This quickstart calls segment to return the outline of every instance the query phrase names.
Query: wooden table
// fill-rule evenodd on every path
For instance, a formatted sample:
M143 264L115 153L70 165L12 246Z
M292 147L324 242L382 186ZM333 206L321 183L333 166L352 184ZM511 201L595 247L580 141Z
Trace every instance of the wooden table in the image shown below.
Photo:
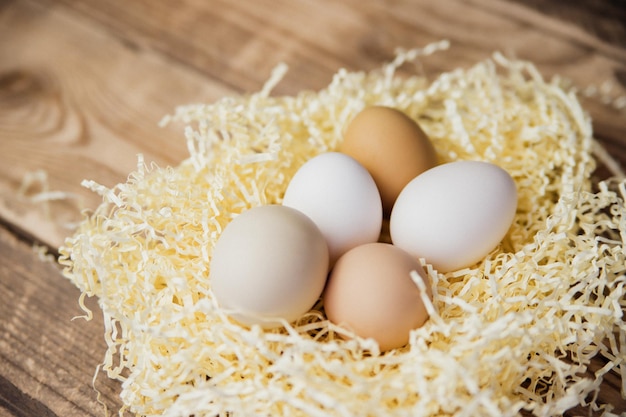
M392 57L396 47L414 47L445 38L452 42L451 50L428 58L426 71L433 73L471 65L497 51L535 62L546 76L561 74L581 90L581 99L594 120L595 135L614 156L626 165L626 4L625 0L575 2L504 0L439 1L381 0L326 0L268 1L187 0L154 2L147 0L1 0L0 7L0 300L0 416L80 416L105 414L92 385L101 392L100 400L115 413L121 404L117 396L118 384L99 374L93 379L105 349L101 320L71 320L82 313L77 301L80 292L61 276L54 260L46 261L34 247L47 249L52 256L79 217L80 208L95 208L100 198L80 186L81 179L91 179L108 186L123 182L136 165L138 152L162 166L177 164L188 155L180 126L158 127L158 121L180 104L213 101L225 95L259 90L275 65L285 61L291 69L274 93L291 95L301 90L323 88L339 68L371 70ZM621 382L616 374L609 374L599 396L626 411L626 401L618 394ZM98 312L96 301L88 300L89 306Z

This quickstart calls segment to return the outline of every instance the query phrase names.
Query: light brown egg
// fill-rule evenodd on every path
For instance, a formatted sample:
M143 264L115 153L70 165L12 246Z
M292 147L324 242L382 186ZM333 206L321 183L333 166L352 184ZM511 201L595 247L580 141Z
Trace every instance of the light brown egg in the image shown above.
M415 121L402 112L393 108L381 106L373 106L365 109L354 117L348 126L344 134L344 140L340 146L339 151L353 157L369 171L377 185L381 196L385 215L389 214L397 197L406 184L418 175L437 164L437 155L431 141Z
M411 271L417 271L428 286L428 282L421 266L413 257L403 250L387 243L369 243L352 249L339 258L330 275L323 297L326 315L331 322L348 329L363 338L372 338L378 342L381 351L402 347L408 342L410 331L423 325L428 317L419 289L410 276ZM428 290L429 298L432 293Z

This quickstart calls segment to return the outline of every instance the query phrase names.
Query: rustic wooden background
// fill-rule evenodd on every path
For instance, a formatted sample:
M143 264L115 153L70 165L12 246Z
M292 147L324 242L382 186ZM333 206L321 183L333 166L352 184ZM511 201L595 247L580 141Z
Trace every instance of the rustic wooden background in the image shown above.
M79 292L61 276L54 262L43 261L33 246L47 248L53 255L83 208L95 208L100 199L80 186L81 179L92 179L109 187L123 181L135 167L138 153L163 166L175 165L188 155L179 125L159 129L157 122L180 104L214 101L222 96L259 90L275 65L285 61L291 69L275 92L282 95L324 87L339 68L371 70L392 57L396 47L417 47L443 38L452 41L451 50L428 58L423 66L428 74L470 65L489 56L494 51L534 61L546 76L561 74L580 89L582 102L593 118L597 138L626 166L626 0L553 1L531 0L413 0L252 0L238 1L216 0L0 0L0 416L99 416L105 413L91 384L101 391L103 401L115 414L120 406L117 383L100 374L92 381L104 351L103 330L97 314L92 322L72 318L82 314L77 302ZM626 401L619 396L620 377L610 373L599 396L626 411ZM98 312L95 300L87 302Z

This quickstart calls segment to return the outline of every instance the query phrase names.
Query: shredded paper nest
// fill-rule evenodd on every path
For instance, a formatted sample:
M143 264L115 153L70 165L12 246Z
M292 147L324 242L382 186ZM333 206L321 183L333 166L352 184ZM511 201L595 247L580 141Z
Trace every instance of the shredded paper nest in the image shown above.
M275 98L269 94L286 69L281 65L258 94L224 98L214 103L182 106L169 119L183 122L190 156L176 167L162 168L140 162L127 181L110 189L87 180L83 184L103 196L103 203L89 215L60 250L66 276L87 296L97 296L104 315L107 349L102 369L121 382L124 411L147 416L513 416L525 411L538 416L555 416L581 403L610 416L616 406L594 404L604 374L612 370L621 376L623 396L626 391L626 274L626 182L620 172L596 185L590 178L595 166L591 123L574 94L557 80L545 81L532 64L498 55L469 68L443 73L431 80L419 74L399 74L421 57L448 47L442 42L399 53L394 61L373 72L339 71L325 90ZM373 340L339 338L339 329L326 320L320 303L297 322L275 330L241 327L218 309L211 291L209 266L213 249L224 227L238 214L254 206L279 203L290 179L303 163L319 153L336 150L348 121L366 106L376 104L398 108L416 120L433 141L441 162L460 160L492 161L508 171L518 186L519 205L514 222L502 244L476 266L443 275L424 264L434 292L428 323L411 333L409 346L381 354ZM594 373L587 372L591 359L600 355L606 365Z

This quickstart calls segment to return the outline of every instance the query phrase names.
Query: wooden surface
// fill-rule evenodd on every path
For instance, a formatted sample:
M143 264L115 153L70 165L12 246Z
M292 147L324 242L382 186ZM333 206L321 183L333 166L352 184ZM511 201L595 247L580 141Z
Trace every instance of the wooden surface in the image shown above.
M158 121L180 104L213 101L223 96L259 90L275 65L286 61L291 70L274 92L284 94L324 87L339 68L371 70L392 57L395 47L417 47L445 38L453 42L450 51L428 58L424 65L427 75L470 65L489 56L495 50L535 62L546 76L557 74L569 79L581 90L583 104L593 118L596 135L611 153L626 166L626 2L622 0L577 2L492 0L455 1L347 0L248 1L192 0L167 1L135 0L0 0L0 295L0 416L97 416L105 413L92 384L101 392L100 400L116 413L121 404L117 396L118 384L95 372L104 354L103 330L95 300L87 300L97 315L93 321L72 318L82 314L77 302L79 292L60 275L54 263L41 260L32 244L45 246L53 253L80 217L80 208L95 208L100 199L80 186L81 179L92 179L109 187L123 181L135 167L138 152L163 166L178 164L187 154L180 126L158 128ZM619 394L619 377L610 373L599 396L626 411L626 402ZM71 194L59 201L57 191ZM43 194L49 201L38 201Z

